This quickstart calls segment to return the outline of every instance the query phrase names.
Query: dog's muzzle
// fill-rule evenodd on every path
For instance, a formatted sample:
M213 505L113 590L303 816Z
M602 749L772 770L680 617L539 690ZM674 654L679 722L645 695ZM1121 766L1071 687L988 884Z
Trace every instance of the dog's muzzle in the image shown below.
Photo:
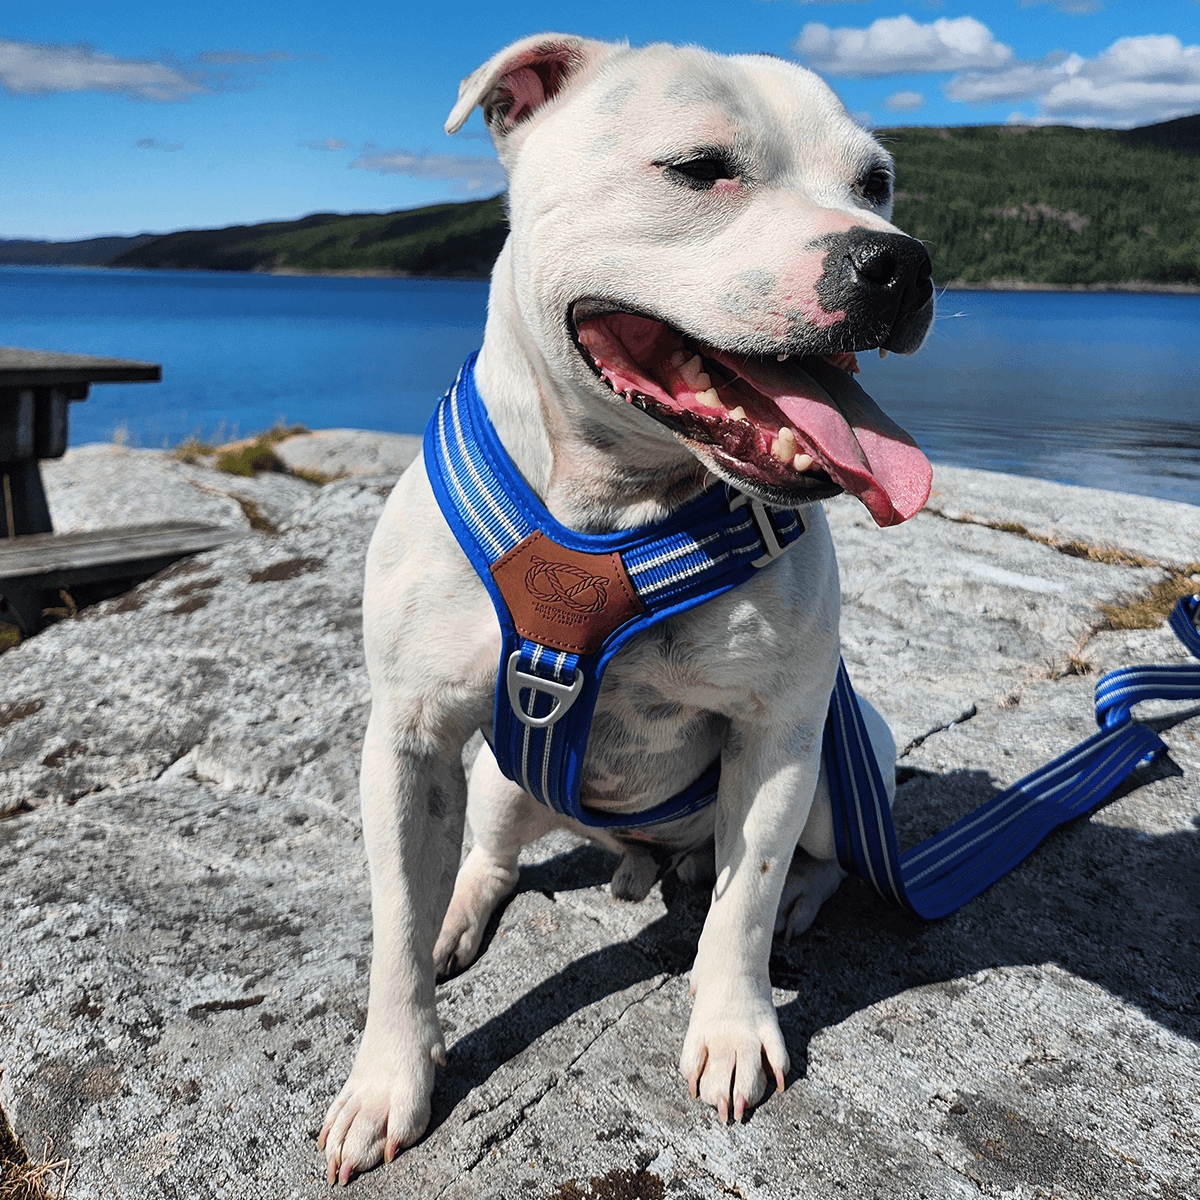
M848 351L878 347L907 354L918 349L932 321L934 293L930 258L922 243L904 234L873 231L859 227L821 239L821 247L827 250L823 274L815 286L823 308L828 312L845 311L842 333L854 342L838 348Z

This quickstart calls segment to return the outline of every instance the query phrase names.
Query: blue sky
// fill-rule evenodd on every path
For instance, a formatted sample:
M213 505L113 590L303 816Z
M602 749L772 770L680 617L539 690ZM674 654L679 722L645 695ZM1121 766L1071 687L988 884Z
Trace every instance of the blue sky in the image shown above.
M568 0L442 5L349 0L176 3L166 0L9 0L0 9L0 237L74 238L288 219L316 211L379 211L492 194L504 185L477 114L454 140L441 131L460 79L511 39L549 29L614 40L694 42L722 52L769 52L804 62L826 76L852 113L869 126L990 124L1011 121L1127 127L1200 112L1200 0L692 0L686 6L617 0L601 5Z

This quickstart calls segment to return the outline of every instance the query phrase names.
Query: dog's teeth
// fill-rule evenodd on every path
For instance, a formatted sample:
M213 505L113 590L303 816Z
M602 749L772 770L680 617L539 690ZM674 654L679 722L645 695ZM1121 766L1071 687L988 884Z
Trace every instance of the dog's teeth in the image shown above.
M789 426L785 426L780 429L772 448L772 453L782 462L790 464L797 453L797 446L794 432Z
M805 472L811 468L814 461L811 455L805 454L797 453L792 460L792 467L799 473Z
M716 390L710 387L706 390L697 393L696 399L699 403L707 407L714 408L725 408L718 396Z
M703 370L703 361L699 355L695 355L677 369L686 384L697 391L704 391L711 387L711 379Z
M782 363L788 359L791 356L787 354L778 354L776 357L778 362Z
M888 355L889 351L881 347L879 349L879 356L881 360L885 359Z
M688 361L689 356L686 351L679 349L672 353L668 360L669 365L677 370L682 367L684 363Z
M746 413L743 407L739 405L728 412L729 418L735 421L747 421Z

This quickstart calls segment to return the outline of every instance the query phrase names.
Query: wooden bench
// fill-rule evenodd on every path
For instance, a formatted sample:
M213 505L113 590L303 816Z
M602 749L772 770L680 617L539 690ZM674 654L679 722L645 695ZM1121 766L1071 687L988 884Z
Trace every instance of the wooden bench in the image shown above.
M86 399L91 384L109 382L155 382L162 378L159 364L112 358L0 347L0 619L16 625L24 637L36 632L46 624L46 608L58 606L62 593L83 587L92 599L118 593L186 555L211 549L242 536L242 530L206 524L178 522L55 535L38 461L63 456L68 444L68 404Z

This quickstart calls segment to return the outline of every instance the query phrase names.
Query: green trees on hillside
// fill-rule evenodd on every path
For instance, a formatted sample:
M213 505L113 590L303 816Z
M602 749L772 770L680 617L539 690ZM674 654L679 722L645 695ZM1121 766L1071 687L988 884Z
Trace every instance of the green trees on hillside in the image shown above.
M383 270L421 276L487 276L508 232L501 196L486 200L447 204L383 214L314 214L296 221L166 234L119 256L108 265L123 267L259 271L284 269L323 270Z
M1135 281L1200 283L1200 156L1156 147L1126 145L1120 132L1069 128L969 127L952 129L907 128L881 132L896 160L898 187L894 221L901 229L927 242L939 283L958 279L971 282L1018 278L1040 283L1077 284Z

